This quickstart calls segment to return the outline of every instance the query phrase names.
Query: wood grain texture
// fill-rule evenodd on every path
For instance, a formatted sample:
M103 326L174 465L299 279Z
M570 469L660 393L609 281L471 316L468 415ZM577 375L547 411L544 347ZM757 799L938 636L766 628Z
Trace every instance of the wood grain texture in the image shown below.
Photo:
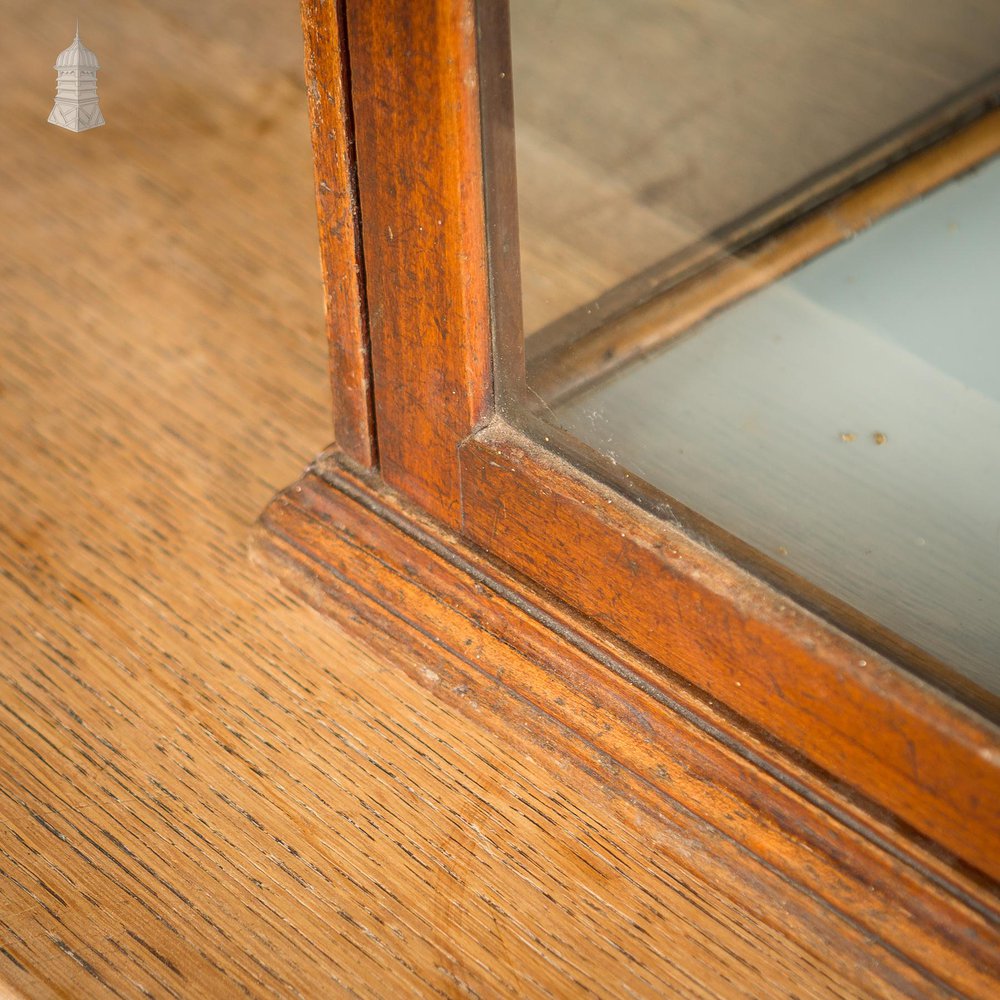
M843 795L674 679L667 679L621 643L489 560L371 480L353 474L329 457L270 505L257 542L262 557L324 613L348 623L354 614L406 650L403 667L425 677L429 669L440 695L496 730L526 739L559 765L562 794L577 787L582 775L601 775L604 807L639 820L650 842L700 880L706 880L752 913L755 920L790 937L797 946L834 966L867 994L956 992L989 995L997 983L996 897ZM729 916L717 899L705 899L706 930L718 944L728 938ZM800 987L807 991L821 985L824 976L814 969ZM715 970L728 978L742 946ZM782 988L769 982L766 995L780 994Z
M302 0L301 11L305 48L305 71L313 145L317 212L324 286L326 293L325 308L333 399L334 438L343 452L368 468L377 462L367 312L358 197L343 0Z
M181 0L90 6L82 34L102 59L101 96L108 127L77 136L44 124L54 86L53 57L71 38L77 5L0 0L6 46L0 81L5 138L0 147L0 270L0 995L22 998L508 996L857 997L950 992L893 956L853 964L816 939L807 950L786 931L782 912L765 922L736 894L707 880L697 850L669 851L648 812L606 789L619 770L599 754L571 782L569 760L505 727L447 679L447 659L429 642L406 654L345 603L343 631L318 617L246 561L250 525L271 495L329 435L329 403L299 25L292 5ZM959 964L952 981L976 986L975 972ZM955 910L962 936L976 926Z
M463 446L463 529L467 536L729 707L800 752L846 784L857 789L992 878L1000 876L1000 739L995 725L930 690L883 657L799 608L790 600L666 522L648 514L595 483L518 432L498 422Z
M487 415L492 402L489 302L475 22L472 0L381 0L348 6L348 26L370 320L380 466L383 477L449 525L456 526L460 518L457 446Z

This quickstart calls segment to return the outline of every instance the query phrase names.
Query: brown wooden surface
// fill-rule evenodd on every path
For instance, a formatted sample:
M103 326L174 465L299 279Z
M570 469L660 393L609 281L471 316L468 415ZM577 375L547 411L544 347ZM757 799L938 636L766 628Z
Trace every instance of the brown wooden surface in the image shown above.
M667 292L625 311L621 316L584 336L576 337L538 357L530 372L532 389L551 407L633 361L638 360L719 310L793 270L811 258L859 232L887 214L1000 152L1000 110L994 110L940 143L908 159L812 213L779 234L766 237L738 255L726 255L712 266L696 270L691 278L679 282Z
M384 478L445 522L455 527L459 522L457 445L487 414L493 396L475 21L472 0L378 0L348 6L348 26L370 320L380 467Z
M329 438L329 402L299 24L289 4L181 1L92 5L82 12L81 36L99 55L106 127L77 136L45 124L54 87L53 57L71 41L77 5L0 0L6 52L0 70L0 206L0 751L0 994L31 998L437 996L853 997L947 991L888 950L869 966L834 953L819 936L806 948L788 933L779 907L764 921L744 897L706 877L714 857L666 840L655 817L607 789L617 769L597 754L583 773L445 685L445 660L429 644L408 655L355 619L344 632L310 611L247 561L244 543L265 501ZM833 913L825 924L856 943L862 934ZM963 961L952 976L972 988L983 980ZM887 900L908 885L885 870ZM975 925L953 910L963 934ZM569 738L553 724L553 744Z
M994 879L1000 874L1000 742L996 726L932 691L859 642L843 635L671 524L647 514L499 422L463 446L463 531L473 540L719 700Z
M769 927L871 996L898 990L915 994L949 992L990 995L997 985L996 897L803 767L609 636L496 565L390 494L327 459L269 507L258 542L262 557L324 613L363 629L371 624L408 652L401 663L418 676L430 676L440 696L502 733L516 733L559 767L562 790L575 787L581 770L602 780L605 807L637 824L647 839L699 881L706 880ZM715 944L729 950L729 915L714 893L703 901ZM703 974L729 980L742 947ZM807 993L821 985L826 975L818 966L796 987ZM754 995L780 995L785 988L774 982L747 984ZM673 929L664 926L654 935L665 948ZM740 988L728 980L717 987L725 995Z
M301 9L305 48L305 71L313 144L317 210L324 286L326 293L325 308L333 401L334 438L343 452L368 468L377 460L361 234L346 46L346 28L343 1L302 0Z

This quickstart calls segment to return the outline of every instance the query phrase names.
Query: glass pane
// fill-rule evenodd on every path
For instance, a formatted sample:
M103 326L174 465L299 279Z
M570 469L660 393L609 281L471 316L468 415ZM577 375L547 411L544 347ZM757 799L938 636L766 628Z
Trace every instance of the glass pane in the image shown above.
M670 500L684 506L758 551L787 586L821 588L823 606L839 609L867 636L891 636L1000 697L1000 159L1000 112L987 113L1000 97L1000 0L622 0L616 1L511 0L522 283L529 372L543 415ZM952 135L976 120L974 144L958 155ZM910 171L889 186L882 169L896 161Z
M985 76L997 65L1000 48L1000 4L995 0L578 0L511 0L511 11L524 319L528 335L578 308L595 312L592 300L652 268L634 292L641 295L659 284L664 259L694 246L796 187L834 169L841 161Z
M1000 695L1000 280L1000 160L995 159L974 174L946 186L716 315L645 364L636 364L557 408L554 418L580 438L752 545Z

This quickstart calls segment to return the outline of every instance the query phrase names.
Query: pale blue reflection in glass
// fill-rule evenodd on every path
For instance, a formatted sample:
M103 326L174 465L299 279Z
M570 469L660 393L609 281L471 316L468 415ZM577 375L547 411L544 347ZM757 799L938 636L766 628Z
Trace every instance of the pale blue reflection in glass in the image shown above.
M775 283L728 308L658 355L556 409L558 423L645 479L993 692L1000 695L1000 158L902 209Z

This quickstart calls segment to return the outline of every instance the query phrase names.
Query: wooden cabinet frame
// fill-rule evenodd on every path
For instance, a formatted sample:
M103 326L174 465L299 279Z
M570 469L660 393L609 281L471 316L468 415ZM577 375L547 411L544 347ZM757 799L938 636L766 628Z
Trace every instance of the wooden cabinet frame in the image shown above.
M333 390L335 444L261 516L255 550L285 581L334 618L378 627L425 658L442 694L494 724L526 727L549 749L604 777L611 796L636 804L663 824L664 847L730 888L752 909L810 947L833 947L845 975L891 992L988 994L998 975L996 876L1000 875L1000 743L994 722L919 679L882 650L863 643L775 586L769 577L707 546L690 526L671 522L566 456L574 448L525 407L524 349L520 326L511 91L505 3L469 0L302 0Z

